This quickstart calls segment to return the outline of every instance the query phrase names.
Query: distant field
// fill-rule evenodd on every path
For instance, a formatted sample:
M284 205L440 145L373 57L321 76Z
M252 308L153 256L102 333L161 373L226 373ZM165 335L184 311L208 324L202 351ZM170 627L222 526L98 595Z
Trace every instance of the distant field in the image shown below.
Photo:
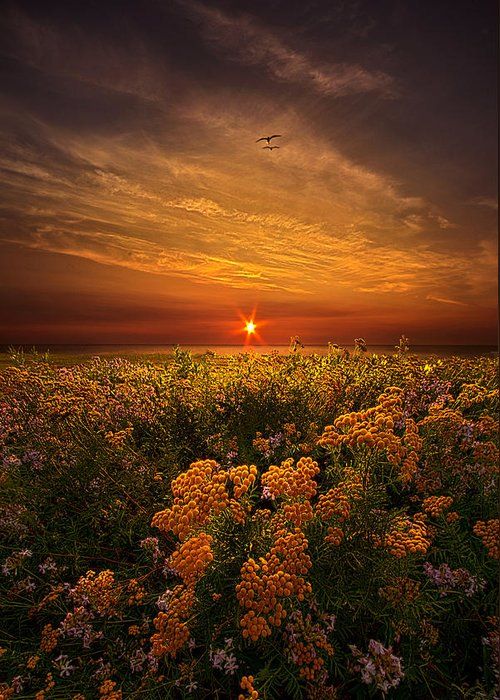
M87 363L92 361L95 356L88 353L74 353L54 352L41 355L39 358L53 366L66 367ZM126 357L127 361L134 363L140 362L167 363L171 360L172 353L156 353L146 354L131 353L125 355L119 352L115 353L112 352L103 356L106 359L116 359L122 357ZM0 369L13 365L11 353L0 353ZM31 361L30 353L26 353L26 360Z
M238 698L326 700L369 697L493 699L499 639L497 622L499 537L498 502L498 360L487 356L456 358L331 353L326 355L192 354L178 349L168 354L138 354L123 358L92 359L86 354L51 355L49 363L24 355L0 372L0 698L115 700L119 690L124 698Z
M120 346L106 345L96 345L94 346L51 346L47 348L40 346L34 352L28 345L10 352L6 346L0 348L0 369L12 364L12 356L24 357L28 359L36 357L56 366L70 366L88 362L97 356L105 359L124 358L133 363L142 362L163 363L171 361L175 346L152 346L124 345ZM440 357L475 357L494 356L498 350L495 346L449 346L443 345L437 346L425 345L410 347L410 353L419 357L435 356ZM244 353L265 354L288 354L289 346L250 346L234 345L232 346L188 346L182 349L190 352L193 357L199 358L208 352L214 353L221 358L231 355ZM395 346L391 345L368 346L367 354L392 355L396 352ZM298 352L303 355L317 354L322 356L330 353L327 345L318 346L311 345L305 347ZM345 350L351 354L354 350L354 346L345 346ZM337 352L342 352L343 348Z

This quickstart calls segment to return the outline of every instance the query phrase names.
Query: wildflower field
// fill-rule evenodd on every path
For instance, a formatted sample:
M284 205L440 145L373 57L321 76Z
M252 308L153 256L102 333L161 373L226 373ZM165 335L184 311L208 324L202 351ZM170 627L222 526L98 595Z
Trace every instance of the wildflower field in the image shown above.
M96 359L67 369L21 358L0 373L0 698L73 699L170 698L315 699L381 697L408 698L495 698L500 657L497 609L499 549L498 488L498 366L496 358L422 360L405 352L392 356L342 355L336 351L324 356L239 354L222 359L210 353L198 359L179 349L167 364Z

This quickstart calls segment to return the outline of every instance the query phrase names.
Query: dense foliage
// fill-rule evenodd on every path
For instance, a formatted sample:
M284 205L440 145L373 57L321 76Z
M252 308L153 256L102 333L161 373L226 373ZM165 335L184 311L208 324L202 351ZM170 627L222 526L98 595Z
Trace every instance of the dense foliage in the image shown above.
M0 374L0 698L59 698L117 700L124 698L334 698L384 696L399 698L493 698L498 680L499 638L496 614L499 550L497 361L489 358L422 360L403 352L394 356L342 355L334 350L325 357L237 355L223 358L208 354L197 360L179 349L166 365L96 360L67 369L21 358Z

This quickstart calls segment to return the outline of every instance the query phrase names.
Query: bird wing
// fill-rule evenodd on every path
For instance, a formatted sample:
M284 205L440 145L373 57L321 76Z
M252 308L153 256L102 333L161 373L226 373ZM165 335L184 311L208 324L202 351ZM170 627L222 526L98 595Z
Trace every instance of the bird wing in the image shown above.
M261 137L263 138L259 138L256 142L261 142L259 141L267 140L267 137Z
M269 139L272 139L277 137L281 137L282 135L275 134L275 135L270 136Z
M271 147L268 145L261 148L265 149L269 149L272 150L272 147Z

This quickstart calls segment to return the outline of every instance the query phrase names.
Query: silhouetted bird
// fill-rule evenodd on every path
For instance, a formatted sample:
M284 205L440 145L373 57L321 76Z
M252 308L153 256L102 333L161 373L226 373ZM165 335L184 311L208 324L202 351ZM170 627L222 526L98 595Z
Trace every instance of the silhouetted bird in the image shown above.
M277 149L281 148L278 146L266 146L262 148L264 149L268 149L270 150Z
M259 138L256 142L260 142L261 141L266 140L268 144L270 143L271 139L279 137L281 137L281 135L275 134L275 135L264 137Z

